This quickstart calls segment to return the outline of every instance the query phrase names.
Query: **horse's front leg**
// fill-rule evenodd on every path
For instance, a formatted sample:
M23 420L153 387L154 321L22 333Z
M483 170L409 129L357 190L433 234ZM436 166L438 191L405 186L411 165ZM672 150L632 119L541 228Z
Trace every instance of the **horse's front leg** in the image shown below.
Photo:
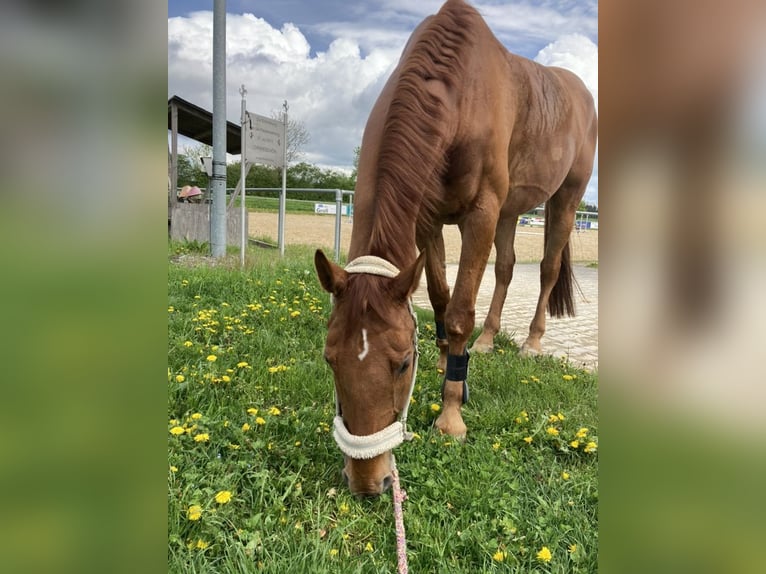
M475 301L493 241L498 212L497 204L494 198L489 198L486 205L469 213L460 225L462 240L460 261L455 286L445 314L445 324L448 341L448 352L446 370L442 391L443 409L435 424L438 429L447 434L460 438L464 438L467 428L462 419L461 408L468 398L467 376L469 356L467 350L467 343L475 324Z
M436 343L440 352L437 362L437 369L441 372L445 371L447 363L448 343L445 325L445 317L446 309L450 299L450 292L446 277L445 247L442 232L442 227L439 227L436 234L426 243L426 273L428 294L433 309L436 326Z

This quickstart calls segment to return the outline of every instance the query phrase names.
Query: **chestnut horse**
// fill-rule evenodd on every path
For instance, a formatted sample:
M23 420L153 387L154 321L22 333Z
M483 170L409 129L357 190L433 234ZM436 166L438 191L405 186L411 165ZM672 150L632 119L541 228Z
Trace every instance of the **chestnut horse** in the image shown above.
M468 340L474 327L474 302L494 239L497 246L500 284L510 277L515 216L546 201L545 254L541 266L541 294L527 347L535 349L543 332L545 308L571 309L571 280L567 248L575 213L591 173L597 134L596 117L592 97L580 79L564 69L549 68L510 53L497 40L476 10L461 0L448 0L438 12L417 27L369 116L362 141L355 198L355 214L347 267L343 269L317 250L314 261L320 283L334 298L324 354L334 373L336 401L335 438L345 455L344 476L356 495L378 495L391 485L392 449L406 438L406 415L417 367L417 328L409 301L425 266L435 317L444 327L446 373L442 388L443 409L435 424L443 432L461 438L467 433L460 409L467 398ZM444 275L442 225L457 224L463 234L459 270L451 299Z

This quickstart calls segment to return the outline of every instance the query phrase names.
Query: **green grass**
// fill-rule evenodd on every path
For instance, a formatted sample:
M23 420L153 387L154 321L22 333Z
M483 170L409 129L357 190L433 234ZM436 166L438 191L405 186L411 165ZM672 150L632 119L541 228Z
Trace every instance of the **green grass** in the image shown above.
M168 394L168 431L178 426L183 434L168 433L168 572L368 573L396 571L396 549L391 493L371 501L354 499L341 480L342 457L329 432L334 412L331 371L321 359L330 299L317 284L309 248L289 246L284 260L269 250L250 250L246 271L236 269L236 255L216 266L169 263ZM440 377L434 369L436 355L431 313L419 311L421 361L408 424L419 437L396 450L402 485L410 497L404 504L410 572L595 572L597 568L597 454L582 452L587 441L598 442L597 377L550 358L521 359L513 342L500 336L495 354L471 358L471 400L462 411L470 432L464 445L434 432L432 404L439 404ZM587 428L587 437L576 449L569 445L580 428ZM214 498L219 491L231 491L231 501L220 505ZM549 563L535 557L544 545L553 553ZM197 504L202 510L198 520L190 520L189 508ZM550 416L562 413L565 419L551 422ZM206 433L209 440L194 441ZM181 249L173 244L171 256Z
M315 200L307 200L287 199L285 205L285 211L288 213L314 213L314 207L315 203L335 204L335 198L333 194L318 194ZM246 200L247 209L257 211L278 213L279 201L278 197L270 197L248 196ZM239 206L239 201L235 203Z

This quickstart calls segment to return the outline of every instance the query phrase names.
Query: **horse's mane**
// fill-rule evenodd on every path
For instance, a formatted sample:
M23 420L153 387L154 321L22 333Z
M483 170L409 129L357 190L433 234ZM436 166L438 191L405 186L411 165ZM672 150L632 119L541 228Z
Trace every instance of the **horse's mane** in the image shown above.
M408 263L414 254L414 238L406 225L415 226L415 222L430 226L437 211L437 188L444 174L451 127L454 123L444 101L427 90L427 82L434 79L443 82L450 91L460 88L466 71L465 48L471 40L475 21L482 21L477 11L460 0L450 0L424 26L415 43L400 65L400 71L384 125L377 166L375 207L369 245L369 254L387 258L399 266Z

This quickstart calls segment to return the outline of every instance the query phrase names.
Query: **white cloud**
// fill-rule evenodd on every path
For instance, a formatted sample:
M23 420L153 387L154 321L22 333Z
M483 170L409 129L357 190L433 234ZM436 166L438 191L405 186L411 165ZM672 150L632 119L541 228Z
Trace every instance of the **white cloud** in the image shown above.
M579 76L593 95L595 106L598 111L598 47L588 38L580 34L570 34L564 36L548 45L540 51L534 59L543 65L556 66L568 69ZM598 154L596 154L593 174L585 193L584 200L590 204L598 204Z
M227 14L227 115L229 120L238 122L240 106L239 86L246 85L248 110L266 115L281 109L283 100L288 100L290 117L303 121L311 136L310 149L305 150L309 161L331 166L349 166L356 146L360 143L364 124L377 95L398 58L399 51L371 49L363 58L357 39L339 36L331 42L327 50L312 56L310 46L302 32L293 24L287 23L278 29L251 14ZM195 12L186 17L171 18L168 22L169 76L168 95L176 94L209 110L212 106L212 12Z
M406 0L383 0L360 14L356 22L330 17L331 22L315 23L303 29L289 22L277 28L253 14L227 14L227 116L230 121L239 122L240 103L239 86L246 84L249 111L267 115L281 109L283 100L288 100L291 117L303 121L312 139L305 150L307 161L329 167L350 167L354 149L359 143L370 110L392 70L411 31L424 15L438 10L441 0L422 5ZM595 35L595 17L586 10L580 15L569 4L566 12L556 1L533 5L511 3L493 4L491 0L476 4L500 39L513 51L524 54L518 47L534 36L536 47L549 42L534 58L541 63L569 68L582 77L598 101L597 46L583 34L569 33L579 30ZM212 109L212 11L203 11L168 19L168 95L178 95L208 110ZM306 35L319 34L330 40L323 51L313 50ZM594 194L592 181L587 197Z
M565 68L577 74L583 81L593 95L597 109L598 107L598 48L590 39L580 34L568 34L549 44L538 53L534 60L544 65Z

